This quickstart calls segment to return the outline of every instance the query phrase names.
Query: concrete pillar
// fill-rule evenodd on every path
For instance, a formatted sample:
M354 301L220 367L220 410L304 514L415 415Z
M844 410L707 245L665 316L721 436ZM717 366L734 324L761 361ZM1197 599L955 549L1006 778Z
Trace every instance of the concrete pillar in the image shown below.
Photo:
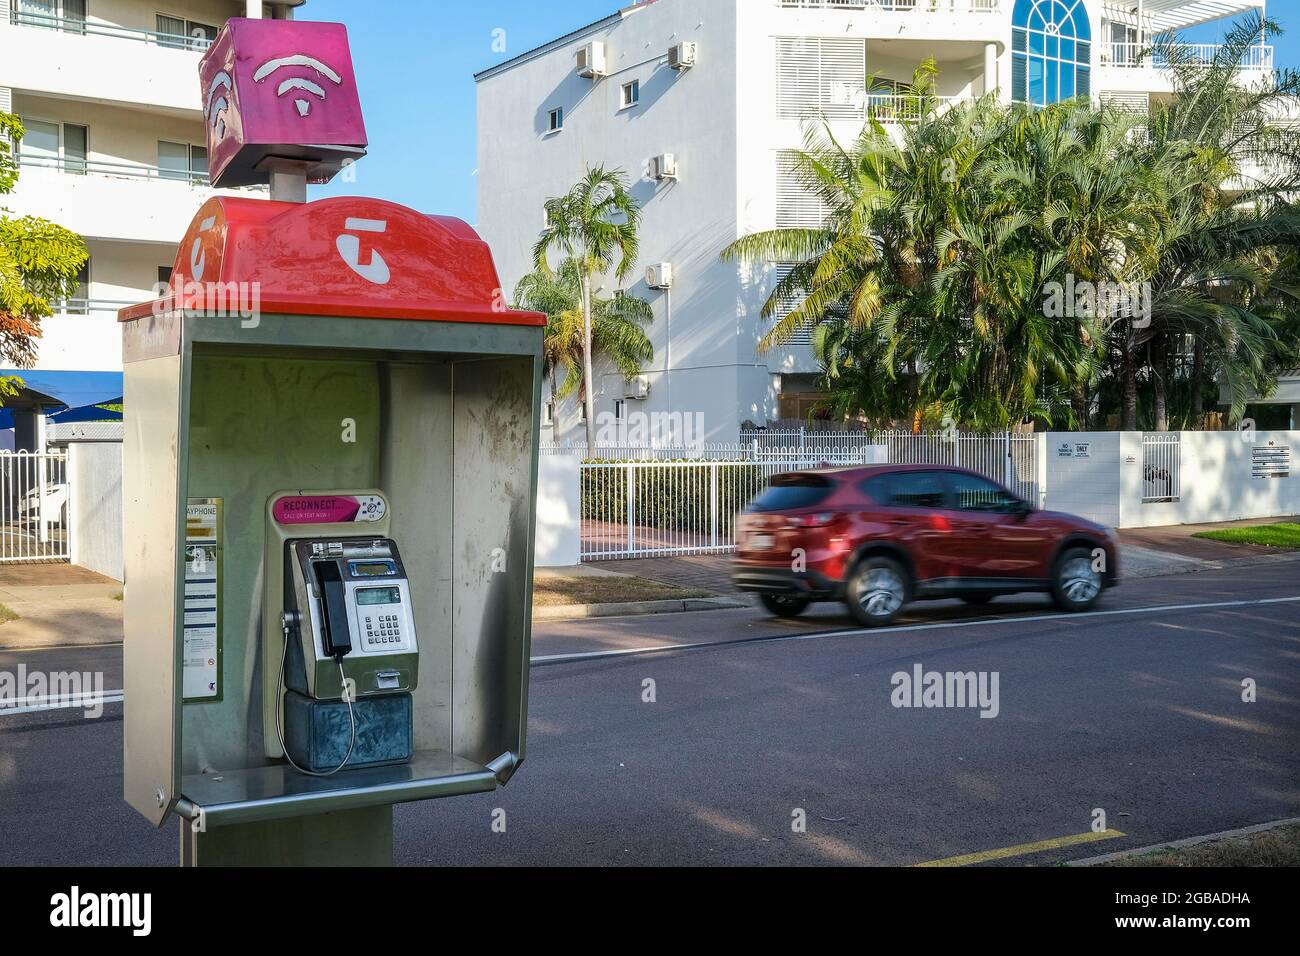
M984 90L986 94L999 88L997 72L997 44L993 42L985 43L984 54Z
M259 19L263 18L263 0L246 0L246 17L252 19Z

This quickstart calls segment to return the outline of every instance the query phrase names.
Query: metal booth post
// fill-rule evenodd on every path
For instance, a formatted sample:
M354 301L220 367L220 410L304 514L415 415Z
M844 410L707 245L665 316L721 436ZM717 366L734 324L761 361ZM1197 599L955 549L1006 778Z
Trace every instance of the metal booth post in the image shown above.
M306 203L306 182L324 182L365 153L366 138L345 30L341 24L232 19L199 66L214 186L270 184L271 199L216 197L202 206L181 243L165 296L121 311L124 361L125 674L124 791L127 802L156 825L178 816L183 864L299 865L392 863L392 804L492 790L510 779L525 755L534 518L544 316L505 309L490 251L467 224L373 199L337 198Z

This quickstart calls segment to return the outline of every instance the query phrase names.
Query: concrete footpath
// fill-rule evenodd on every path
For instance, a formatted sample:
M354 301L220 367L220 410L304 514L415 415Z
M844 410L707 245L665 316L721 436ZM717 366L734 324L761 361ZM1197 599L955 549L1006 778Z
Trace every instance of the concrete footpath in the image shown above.
M11 649L108 644L122 641L122 584L110 578L67 564L0 565L0 602L16 614L17 619L0 625L0 647Z

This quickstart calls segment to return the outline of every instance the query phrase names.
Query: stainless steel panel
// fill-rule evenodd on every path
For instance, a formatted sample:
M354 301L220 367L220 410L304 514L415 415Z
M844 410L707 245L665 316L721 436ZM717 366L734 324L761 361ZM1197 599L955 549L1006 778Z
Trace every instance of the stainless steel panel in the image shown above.
M124 796L129 805L159 826L178 794L180 780L181 664L181 615L183 563L180 548L185 526L184 467L185 430L179 425L186 414L183 377L187 364L180 355L127 364L124 379L123 510L124 538Z
M491 791L496 788L496 777L490 768L444 751L422 751L414 754L409 764L344 771L332 777L308 777L283 764L217 774L186 774L181 789L188 804L177 808L192 816L201 808L205 827L210 828L471 793Z

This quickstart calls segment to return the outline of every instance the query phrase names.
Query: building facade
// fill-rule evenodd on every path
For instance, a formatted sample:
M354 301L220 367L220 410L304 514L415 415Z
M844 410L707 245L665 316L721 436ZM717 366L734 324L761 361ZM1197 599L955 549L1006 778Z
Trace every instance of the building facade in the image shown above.
M494 251L507 296L532 266L532 246L544 224L543 202L568 190L590 164L625 170L642 207L641 260L624 290L652 302L655 358L640 382L629 383L615 370L597 363L595 401L598 428L639 411L642 421L686 422L698 441L733 441L741 423L801 418L817 398L817 369L806 337L777 352L759 353L757 345L772 323L760 311L781 272L779 262L758 269L721 262L719 252L742 235L777 227L816 226L822 210L794 183L787 152L803 145L803 117L820 112L838 137L853 138L869 114L890 125L908 120L907 84L927 57L938 63L937 91L942 105L996 91L1004 99L1044 105L1084 94L1142 111L1172 91L1170 75L1159 59L1139 57L1153 36L1264 9L1264 0L651 0L628 8L478 74L478 227ZM572 399L553 406L549 432L558 441L581 437L580 404ZM1260 45L1247 63L1247 77L1264 77L1272 68L1272 47ZM1212 58L1214 46L1192 45L1191 56ZM665 287L660 263L671 268L671 287ZM620 291L611 277L603 294Z
M1 202L13 214L42 216L78 233L86 242L91 256L76 297L57 306L55 315L43 322L36 369L43 372L121 371L121 335L115 318L118 307L152 298L155 285L169 276L177 244L200 205L215 193L207 184L206 141L197 68L202 55L227 19L234 16L289 18L305 0L11 0L0 16L0 110L18 115L27 131L16 152L21 171L16 190Z

